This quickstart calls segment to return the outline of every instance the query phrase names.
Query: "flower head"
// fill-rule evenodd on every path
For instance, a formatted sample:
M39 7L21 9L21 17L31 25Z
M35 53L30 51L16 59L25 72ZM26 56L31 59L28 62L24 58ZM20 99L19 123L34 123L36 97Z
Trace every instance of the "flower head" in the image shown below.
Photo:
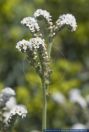
M39 48L40 45L43 45L44 47L44 39L43 39L39 37L35 37L37 38L32 38L28 41L27 41L23 39L23 40L18 42L16 46L16 48L20 51L26 52L28 48L31 50L33 49L31 48L35 48L35 49Z
M5 112L4 115L4 121L7 126L9 125L10 126L12 122L14 123L17 117L22 117L22 118L26 117L27 113L27 110L25 106L23 105L15 105L9 112Z
M76 21L75 17L71 14L64 14L63 16L62 14L56 22L56 24L59 28L65 25L67 25L71 27L71 31L75 31L77 27Z
M33 47L36 49L39 48L40 45L44 46L45 42L44 44L44 39L40 38L41 37L37 37L35 38L31 38L29 41L29 42L32 46Z
M40 29L36 19L33 17L25 17L27 18L23 18L23 21L22 19L21 24L26 25L28 28L29 26L30 31L33 33L38 32Z
M2 92L3 95L7 95L10 96L8 95L14 96L15 95L15 91L9 87L7 87L3 89Z
M37 9L34 14L35 19L36 18L41 17L41 16L45 18L49 25L52 25L52 21L51 17L52 17L48 11L40 9Z
M26 52L26 51L29 46L30 50L32 47L29 42L30 41L27 41L23 39L23 40L18 42L16 46L16 48L20 51Z
M27 108L26 110L25 106L21 105L16 105L15 108L14 106L10 112L11 115L17 115L22 117L22 118L26 117L27 112Z

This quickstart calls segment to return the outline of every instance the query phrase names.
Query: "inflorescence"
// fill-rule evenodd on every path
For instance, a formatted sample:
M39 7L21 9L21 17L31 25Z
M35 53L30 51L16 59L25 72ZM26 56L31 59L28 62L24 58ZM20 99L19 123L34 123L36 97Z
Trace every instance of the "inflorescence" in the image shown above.
M16 102L16 100L15 95L16 95L14 90L9 87L7 87L3 89L0 93L0 131L2 128L2 130L7 132L13 127L15 120L16 122L17 117L21 117L22 118L26 117L27 113L27 111L26 107L22 105L18 105Z
M21 22L21 24L26 25L28 28L29 26L30 31L33 33L38 32L40 29L39 24L38 26L37 20L33 17L28 17L24 18Z
M66 25L70 27L71 29L71 31L75 31L77 27L76 21L75 17L71 14L66 14L59 16L59 18L56 22L56 28L60 29L62 27Z
M38 9L34 12L33 17L27 17L22 20L21 23L22 24L29 28L33 36L30 40L27 40L29 41L23 39L23 40L18 42L16 46L16 47L19 51L24 52L27 56L28 59L31 65L35 68L37 72L41 77L41 79L44 75L46 81L49 80L49 76L51 71L50 68L50 56L49 52L51 47L50 44L46 44L50 42L51 43L54 37L60 29L66 25L71 28L71 31L75 31L77 27L76 21L75 17L71 14L64 14L60 16L59 17L55 24L53 24L52 19L52 17L48 11L40 9ZM39 21L43 19L49 26L50 27L47 27L49 30L48 40L46 39L44 34L41 31L45 29L40 29L40 25Z
M48 11L40 9L39 9L35 11L34 16L36 18L44 17L42 18L46 19L47 22L50 26L53 25L52 21L52 17Z

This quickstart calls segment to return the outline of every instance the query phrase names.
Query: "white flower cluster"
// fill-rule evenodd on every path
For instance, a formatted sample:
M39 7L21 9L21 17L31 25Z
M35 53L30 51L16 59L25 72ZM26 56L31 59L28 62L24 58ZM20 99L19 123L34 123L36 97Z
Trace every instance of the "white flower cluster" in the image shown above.
M23 40L18 42L16 46L16 48L20 51L26 52L27 48L29 47L31 50L32 46L29 42L30 41L27 41L23 39Z
M4 123L4 125L9 126L10 126L11 123L14 118L14 122L16 120L15 115L16 117L19 116L23 118L26 117L27 112L27 108L26 110L25 106L21 105L17 105L15 95L16 95L14 90L9 87L7 87L3 89L0 94L0 112L2 112L2 116L3 118L2 123ZM3 110L5 111L2 111Z
M56 22L57 27L59 27L59 28L65 25L67 25L71 27L71 31L75 31L77 27L77 25L75 17L71 14L64 14L63 16L62 14Z
M16 115L22 117L22 118L26 117L27 113L27 110L25 106L23 105L18 105L16 104L16 100L13 96L13 98L9 98L11 99L6 103L6 107L7 111L3 113L5 114L3 115L4 117L4 121L8 126L8 122L12 119L10 118L14 118L12 117Z
M13 107L11 107L9 112L5 112L4 115L4 123L5 121L6 125L10 125L7 123L10 123L10 121L13 117L14 119L14 116L20 116L21 118L25 118L27 114L27 110L25 106L23 105L18 105L14 104Z
M22 19L21 24L26 25L28 28L29 26L30 31L33 33L38 32L40 29L36 19L32 17L25 17L27 18L23 18L23 21Z
M13 115L17 115L22 117L22 118L26 117L27 112L27 108L26 110L25 106L21 105L18 105L14 106L10 112L11 117Z
M40 45L44 45L43 46L45 45L44 41L45 40L39 37L35 37L37 38L33 38L28 41L24 40L18 42L16 46L16 48L20 51L26 52L28 48L31 50L32 50L32 47L36 49L39 48Z
M7 88L3 89L1 93L5 96L6 95L7 96L11 95L12 96L16 95L14 90L9 87L5 87Z
M43 47L45 46L44 39L40 38L41 37L38 37L30 39L29 43L36 49L38 49L41 44Z
M52 25L52 21L51 17L52 17L48 11L40 9L37 9L34 14L35 19L36 18L41 17L41 16L45 18L49 25Z
M9 87L7 87L1 91L0 96L0 107L3 108L8 100L12 97L15 96L15 91Z

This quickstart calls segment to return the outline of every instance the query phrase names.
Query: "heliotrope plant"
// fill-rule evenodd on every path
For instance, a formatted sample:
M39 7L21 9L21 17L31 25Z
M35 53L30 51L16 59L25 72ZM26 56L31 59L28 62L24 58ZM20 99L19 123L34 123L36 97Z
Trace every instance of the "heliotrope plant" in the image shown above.
M27 110L24 105L18 105L16 102L16 100L15 95L16 95L14 90L9 87L7 87L3 89L0 93L0 132L12 132L13 130L14 125L17 118L19 117L23 118L26 117L27 111Z
M52 17L48 11L40 9L37 9L34 13L32 17L27 17L22 19L21 24L22 24L29 28L29 29L32 34L32 38L29 39L31 40L26 40L24 39L18 42L16 46L17 49L26 55L29 61L32 66L36 71L39 76L40 76L42 84L42 89L43 93L42 94L43 100L42 105L43 103L42 121L42 132L45 128L46 130L47 107L47 94L48 86L50 82L50 78L51 72L52 71L50 65L50 59L51 51L53 43L53 40L54 38L60 30L66 26L68 26L68 27L71 31L75 31L77 27L76 21L75 17L71 14L64 14L60 16L59 17L57 21L53 25ZM48 27L43 28L42 25L43 19L47 26ZM46 33L43 31L46 30ZM47 36L46 34L47 32Z

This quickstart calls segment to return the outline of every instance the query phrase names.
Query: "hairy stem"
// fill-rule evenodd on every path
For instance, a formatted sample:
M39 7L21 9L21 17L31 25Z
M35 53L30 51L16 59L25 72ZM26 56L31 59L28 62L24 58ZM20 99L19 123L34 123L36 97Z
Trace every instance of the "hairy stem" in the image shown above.
M45 128L46 130L46 126L47 114L47 84L46 86L45 81L42 81L42 85L43 97L43 105L42 118L42 132L44 132Z
M50 59L51 53L53 42L53 38L49 38L48 51L48 55Z
M50 58L52 46L52 41L50 44L49 42L48 53L49 58Z

